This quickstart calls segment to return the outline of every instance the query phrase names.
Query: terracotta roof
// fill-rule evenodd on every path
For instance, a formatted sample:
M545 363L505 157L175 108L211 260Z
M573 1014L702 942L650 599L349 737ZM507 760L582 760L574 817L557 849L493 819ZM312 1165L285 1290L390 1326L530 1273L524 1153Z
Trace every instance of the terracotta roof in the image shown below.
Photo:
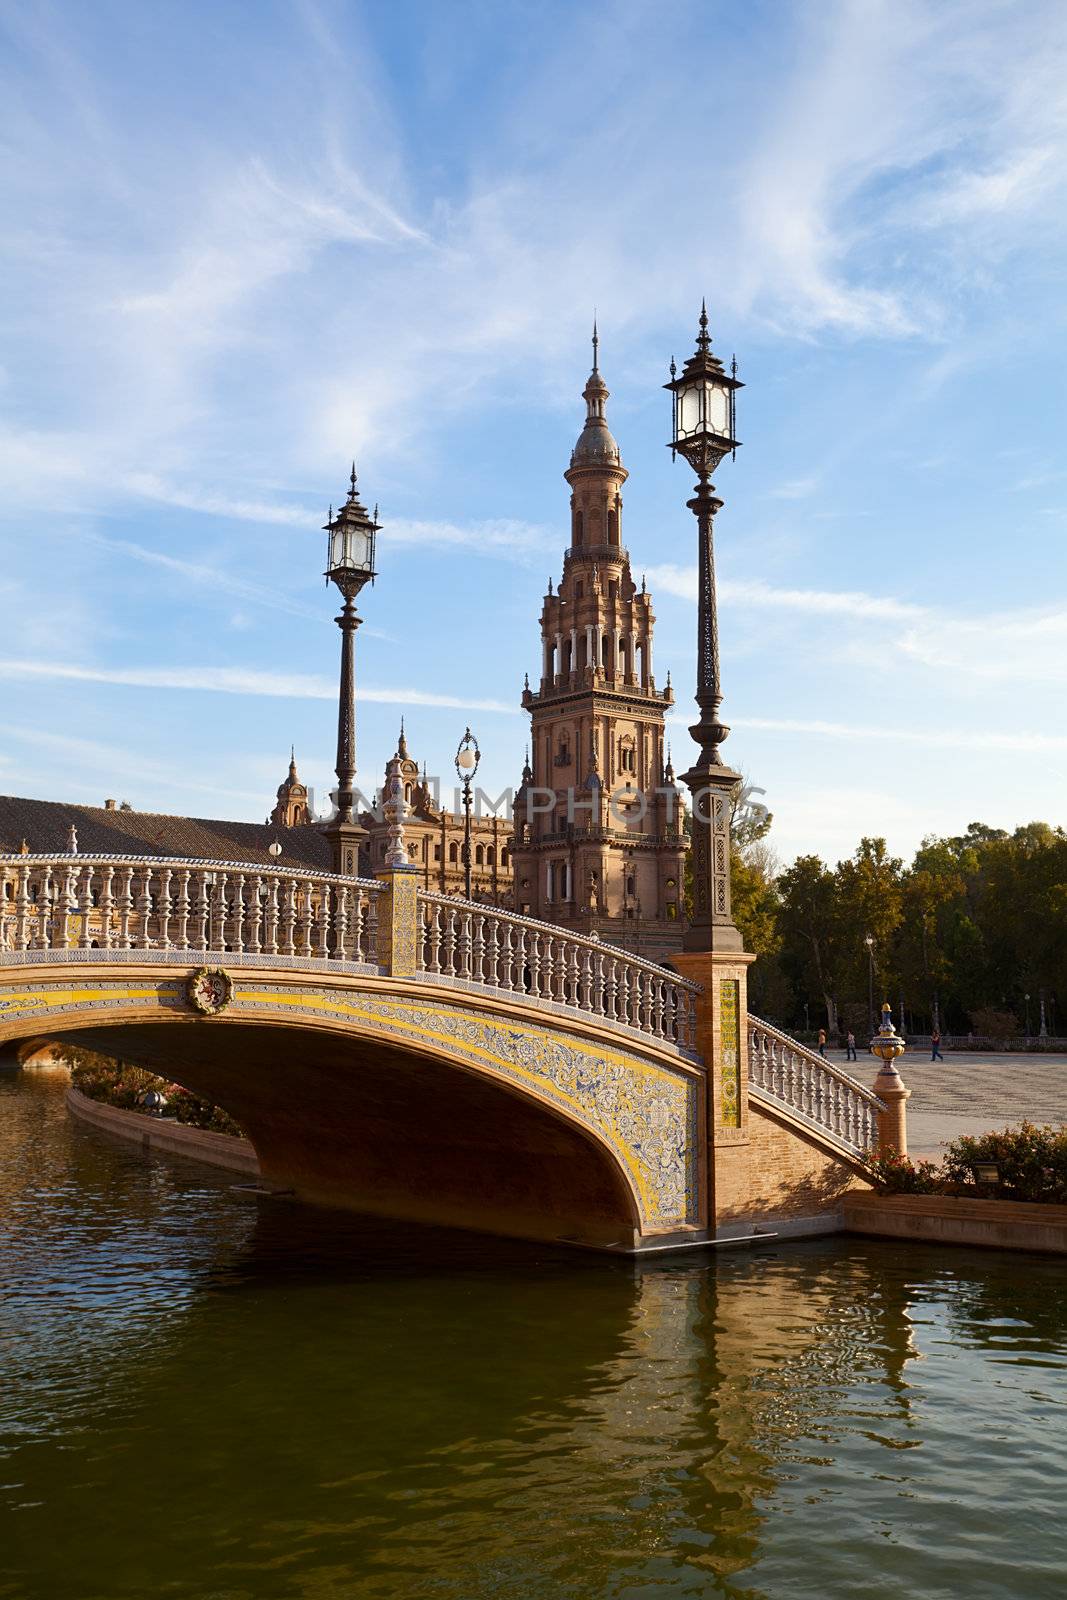
M66 853L72 823L77 830L78 854L133 854L238 861L280 866L297 866L326 871L332 870L331 847L319 828L313 825L290 827L122 810L0 795L0 854L16 854L24 838L31 854ZM267 847L276 840L284 846L280 857L270 857Z

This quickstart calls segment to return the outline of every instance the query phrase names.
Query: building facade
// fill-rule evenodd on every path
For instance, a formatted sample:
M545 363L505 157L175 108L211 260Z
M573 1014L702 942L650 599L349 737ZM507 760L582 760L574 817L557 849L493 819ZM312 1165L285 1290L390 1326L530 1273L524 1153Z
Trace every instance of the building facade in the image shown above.
M410 753L402 723L394 760L403 783L406 812L403 823L403 842L411 865L419 869L421 886L437 893L463 896L465 888L463 855L464 817L440 807L427 776ZM512 822L508 816L471 816L472 897L507 909L513 905L511 842ZM380 804L375 813L363 812L358 820L368 835L361 852L361 874L372 876L384 867L390 827Z
M571 489L571 535L558 588L549 583L540 618L542 655L539 685L525 687L522 702L531 717L531 745L514 809L515 908L521 912L636 949L656 960L681 946L685 840L674 777L665 745L665 716L674 699L669 683L657 689L653 664L654 612L644 582L636 586L622 535L622 487L628 476L606 418L608 391L598 368L598 340L594 329L592 371L584 391L587 417L564 476Z

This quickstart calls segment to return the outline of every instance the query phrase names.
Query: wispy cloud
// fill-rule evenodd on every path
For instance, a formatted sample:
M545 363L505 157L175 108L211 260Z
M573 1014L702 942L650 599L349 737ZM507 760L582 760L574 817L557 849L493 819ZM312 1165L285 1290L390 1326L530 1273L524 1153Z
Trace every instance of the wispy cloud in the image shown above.
M914 745L938 748L967 750L976 755L988 748L989 736L986 729L971 730L952 728L937 731L913 727L890 728L869 724L847 724L817 719L738 717L731 720L733 729L805 735L822 738L878 743L887 747ZM1012 730L997 734L997 747L1022 752L1067 752L1067 735ZM680 717L670 717L671 722L683 727L689 719Z
M114 668L27 659L1 659L0 679L90 683L157 690L198 691L296 699L337 700L337 683L315 675L220 667L134 667ZM375 703L473 710L516 715L516 706L493 699L399 687L360 686L360 699Z
M877 620L900 625L880 637L879 647L958 680L986 679L1055 685L1067 682L1067 606L1062 604L966 616L953 611L860 591L778 588L756 579L720 581L718 591L721 602L740 609L776 610L819 619L832 616L841 627ZM665 565L647 569L652 586L692 602L697 598L696 568Z
M768 497L789 500L799 500L811 496L819 486L819 480L813 476L788 481L767 491Z
M760 579L734 580L719 580L717 589L720 600L733 606L791 611L804 615L835 616L844 621L851 617L858 620L877 619L900 621L920 620L928 614L924 607L885 596L873 595L864 592L775 587ZM647 577L652 586L681 598L695 602L697 598L697 569L665 564L647 568Z

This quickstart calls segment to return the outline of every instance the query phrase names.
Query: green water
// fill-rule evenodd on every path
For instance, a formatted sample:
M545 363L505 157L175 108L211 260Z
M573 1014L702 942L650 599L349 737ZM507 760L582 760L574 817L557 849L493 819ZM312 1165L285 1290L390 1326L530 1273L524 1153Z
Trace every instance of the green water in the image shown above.
M22 1600L193 1600L488 1600L654 1600L717 1595L820 1600L829 1597L1060 1600L1067 1590L1067 1272L1056 1260L837 1240L643 1265L375 1225L251 1198L205 1168L145 1158L67 1121L61 1075L28 1071L0 1079L0 1597Z

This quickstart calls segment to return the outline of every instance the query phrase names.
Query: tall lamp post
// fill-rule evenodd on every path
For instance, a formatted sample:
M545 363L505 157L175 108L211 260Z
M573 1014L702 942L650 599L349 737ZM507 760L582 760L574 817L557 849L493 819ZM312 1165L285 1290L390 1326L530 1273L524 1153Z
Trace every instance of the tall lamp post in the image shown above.
M373 517L359 499L355 467L353 462L347 499L334 518L332 510L324 530L328 535L326 579L334 583L344 599L341 613L335 618L342 636L336 764L337 788L336 815L324 831L333 848L335 871L349 875L357 874L359 845L367 835L354 816L356 758L355 751L355 679L354 650L355 634L361 622L354 604L361 589L376 576L374 565L377 523L377 507Z
M471 785L480 761L480 749L468 726L455 756L455 769L463 787L464 827L464 840L462 848L462 859L464 870L465 898L471 900L472 894L471 833L472 829L471 814Z
M698 600L697 689L698 721L689 730L700 751L692 768L682 776L692 796L693 914L683 942L687 951L741 951L743 941L732 919L730 884L730 822L732 793L741 776L724 764L719 748L730 732L718 715L722 700L712 520L722 504L709 477L723 457L736 451L735 396L740 386L734 360L729 374L711 349L706 306L702 303L696 349L679 373L672 359L667 387L673 396L672 455L681 454L698 476L695 497L686 502L698 524Z
M868 933L863 940L867 950L869 966L869 992L868 1025L869 1034L874 1035L874 1005L873 1001L874 985L874 949L875 941L872 935Z

